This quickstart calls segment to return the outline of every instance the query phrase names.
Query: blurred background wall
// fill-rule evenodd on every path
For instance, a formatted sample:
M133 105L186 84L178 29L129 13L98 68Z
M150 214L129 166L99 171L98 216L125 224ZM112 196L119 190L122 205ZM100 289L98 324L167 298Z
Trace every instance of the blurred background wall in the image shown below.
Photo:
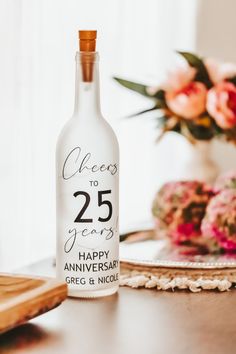
M167 70L179 60L174 50L194 51L200 54L236 61L236 50L234 44L234 14L236 10L236 2L232 0L103 0L30 0L0 0L0 115L1 119L0 140L1 165L0 170L0 266L2 270L8 270L53 254L55 245L55 188L54 161L56 140L60 130L73 111L74 89L74 58L77 47L77 29L98 29L98 49L100 53L101 97L103 113L115 130L119 138L121 154L121 229L125 230L150 220L150 206L155 191L165 180L181 178L183 163L189 154L187 142L181 137L169 134L157 146L154 141L157 135L155 115L151 120L148 116L126 120L124 117L150 105L149 101L117 85L111 77L116 76L157 85L164 79ZM219 147L219 143L214 143L213 155L218 161L222 170L231 167L236 162L235 149L231 146Z

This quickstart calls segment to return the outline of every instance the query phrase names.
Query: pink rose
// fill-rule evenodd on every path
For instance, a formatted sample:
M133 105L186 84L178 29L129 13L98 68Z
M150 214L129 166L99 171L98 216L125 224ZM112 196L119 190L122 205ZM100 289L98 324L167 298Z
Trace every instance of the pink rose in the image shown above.
M169 72L166 80L162 83L161 87L153 86L147 87L147 90L148 94L153 95L161 88L166 91L177 91L183 88L188 85L191 81L193 81L197 71L196 69L187 65L182 65Z
M236 88L234 84L229 82L221 82L209 90L207 97L207 109L209 113L215 120L218 125L223 129L229 129L236 126Z
M182 117L187 119L191 119L195 118L204 112L206 108L206 100L207 90L204 84L200 82L190 82L188 85L181 89L176 91L166 91L166 101L168 106L173 112Z
M193 81L195 76L196 76L196 69L187 65L183 65L176 68L172 71L168 71L168 76L165 82L163 82L162 87L165 91L176 91L180 90L185 87L191 82Z
M220 192L210 200L206 209L206 212L201 224L201 230L203 235L205 239L210 241L214 241L215 245L215 249L222 248L226 251L236 251L236 230L235 226L236 218L236 189L225 189Z

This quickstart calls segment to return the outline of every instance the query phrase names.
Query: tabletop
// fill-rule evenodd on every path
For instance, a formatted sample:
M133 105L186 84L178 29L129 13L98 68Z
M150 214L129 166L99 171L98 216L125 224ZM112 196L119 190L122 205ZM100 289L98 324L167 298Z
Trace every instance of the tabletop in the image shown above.
M234 312L236 308L236 290L222 293L204 291L200 293L192 293L185 291L166 292L162 291L142 289L134 289L122 287L116 295L95 299L75 299L69 298L57 308L32 320L28 323L0 336L0 353L9 354L13 353L74 354L145 354L212 354L232 354L236 352L236 338L235 334L236 322L236 317ZM30 266L22 270L25 274L53 275L54 271L51 259Z

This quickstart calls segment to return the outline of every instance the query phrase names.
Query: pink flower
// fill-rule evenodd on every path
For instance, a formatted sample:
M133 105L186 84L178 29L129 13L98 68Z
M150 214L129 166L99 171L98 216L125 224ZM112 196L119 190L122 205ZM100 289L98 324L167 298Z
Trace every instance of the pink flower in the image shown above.
M161 87L157 86L151 86L147 87L147 91L150 95L154 96L157 91L161 88L166 91L177 91L183 88L188 85L191 81L193 81L196 74L196 69L187 65L183 65L178 67L173 70L168 72L168 75L166 81L162 83Z
M215 84L226 79L232 78L232 77L236 76L236 65L232 63L226 63L210 58L204 59L204 63L206 67L211 80L214 84Z
M218 244L218 248L221 248L226 251L236 251L236 189L225 189L220 192L215 196L211 199L207 207L205 216L203 220L202 219L201 230L203 235L206 240L208 239L216 242L216 247Z
M162 83L163 90L168 91L176 91L180 90L186 86L192 81L193 81L195 76L196 76L197 70L187 65L183 65L185 66L180 66L174 70L168 72L168 77L166 81Z
M196 74L196 69L191 67L187 65L183 65L185 66L180 66L174 70L169 72L167 80L162 84L163 89L166 91L176 91L180 90L185 87L191 82L193 81Z
M176 182L169 182L163 185L161 189L157 193L153 202L152 212L155 219L155 229L158 238L168 238L174 244L181 244L185 243L198 244L202 244L201 232L200 230L201 222L205 214L206 206L212 196L212 189L204 183L196 181L178 181Z
M191 119L195 118L204 112L206 108L206 100L207 90L204 84L200 82L190 82L187 86L177 91L166 91L166 99L168 107L175 113L180 116L187 119Z
M223 129L229 129L236 126L236 88L234 84L229 82L221 82L209 90L207 97L207 109L209 113L215 120L218 125Z
M176 244L180 244L184 242L193 240L194 237L200 237L200 233L199 230L195 230L197 229L195 224L193 223L182 223L184 224L179 224L175 230L171 230L170 235L172 237L172 241Z

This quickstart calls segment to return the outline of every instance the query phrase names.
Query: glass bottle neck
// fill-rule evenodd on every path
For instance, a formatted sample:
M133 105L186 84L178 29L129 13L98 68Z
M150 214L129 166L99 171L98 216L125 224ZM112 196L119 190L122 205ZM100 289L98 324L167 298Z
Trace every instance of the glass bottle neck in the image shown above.
M99 74L98 59L98 53L76 52L76 70L75 91L75 95L74 116L85 117L87 120L90 117L97 116L101 115L100 104Z

